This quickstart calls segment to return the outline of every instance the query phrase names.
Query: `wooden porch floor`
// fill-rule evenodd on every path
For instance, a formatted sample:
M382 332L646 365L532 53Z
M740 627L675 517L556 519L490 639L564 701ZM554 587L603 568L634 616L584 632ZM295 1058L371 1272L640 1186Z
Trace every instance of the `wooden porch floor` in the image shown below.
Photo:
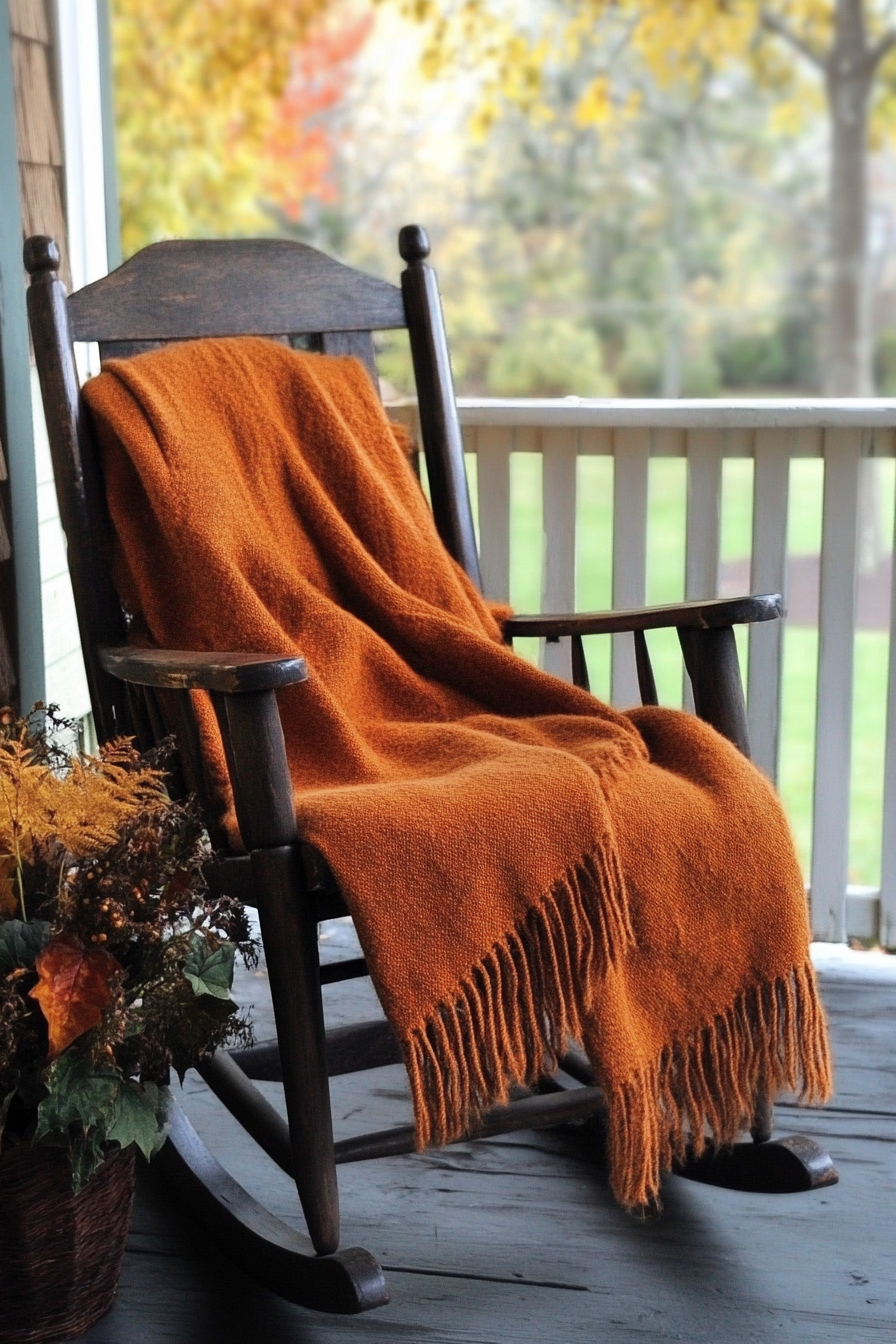
M429 1154L340 1167L346 1245L365 1246L386 1266L393 1301L376 1312L350 1318L306 1312L265 1292L207 1243L202 1232L142 1180L119 1295L111 1313L83 1338L91 1344L330 1344L408 1341L412 1344L565 1344L611 1340L616 1344L661 1340L724 1344L798 1340L803 1344L882 1344L896 1337L896 981L878 983L822 977L837 1053L838 1096L823 1114L778 1107L778 1130L822 1136L840 1171L840 1185L815 1194L763 1197L718 1190L670 1177L665 1184L663 1216L653 1223L634 1222L613 1204L601 1166L579 1142L544 1132L503 1137ZM198 1080L188 1082L184 1102L194 1122L232 1173L277 1213L301 1226L290 1182L238 1130ZM410 1110L401 1068L333 1080L337 1138L408 1119ZM330 1023L367 1019L377 1011L367 981L327 988ZM259 1039L270 1033L264 973L240 979L240 996L255 1004ZM352 931L329 925L328 955L344 955ZM274 1100L278 1087L262 1084Z

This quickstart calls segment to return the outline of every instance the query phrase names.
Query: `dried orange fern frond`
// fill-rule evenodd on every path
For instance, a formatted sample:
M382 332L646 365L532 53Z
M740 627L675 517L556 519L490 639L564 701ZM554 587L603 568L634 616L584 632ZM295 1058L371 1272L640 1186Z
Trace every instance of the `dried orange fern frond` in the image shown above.
M0 742L0 855L13 855L18 863L29 866L37 863L56 844L78 859L108 848L117 841L122 825L138 816L156 814L166 806L162 772L140 763L139 754L127 740L120 739L103 748L98 757L70 757L67 770L60 774L36 759L26 743L16 739Z

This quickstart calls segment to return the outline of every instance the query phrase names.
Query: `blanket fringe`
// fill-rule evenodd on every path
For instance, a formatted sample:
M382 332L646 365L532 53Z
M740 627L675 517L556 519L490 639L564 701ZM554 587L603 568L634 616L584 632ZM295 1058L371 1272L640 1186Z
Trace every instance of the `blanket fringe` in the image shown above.
M453 1142L473 1127L489 1107L507 1102L513 1084L533 1084L541 1075L554 1070L570 1039L581 1039L580 1005L587 1001L590 977L602 974L634 940L625 897L624 883L614 845L607 844L566 872L550 892L505 939L495 944L460 984L457 998L412 1032L404 1047L414 1105L417 1148Z
M629 1209L657 1204L661 1172L684 1158L688 1144L698 1156L710 1140L717 1145L731 1144L749 1126L757 1099L772 1101L782 1089L797 1093L802 1103L822 1102L831 1095L832 1079L823 1016L812 965L808 961L783 978L757 986L740 995L728 1011L717 1016L695 1036L667 1047L656 1062L619 1088L608 1092L608 1156L612 1188L618 1201Z

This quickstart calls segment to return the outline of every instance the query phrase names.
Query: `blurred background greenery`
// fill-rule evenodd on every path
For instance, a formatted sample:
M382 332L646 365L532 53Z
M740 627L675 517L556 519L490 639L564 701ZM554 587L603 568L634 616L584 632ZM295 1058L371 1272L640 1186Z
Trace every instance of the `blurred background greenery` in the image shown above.
M396 275L395 232L411 219L427 225L442 279L459 392L472 395L697 396L841 392L896 392L896 325L894 101L888 5L881 0L688 0L533 0L521 7L485 0L205 0L112 0L123 239L126 254L159 237L266 232L301 238L386 275ZM847 11L859 14L870 73L859 96L863 291L851 386L831 387L831 291L850 240L837 237L830 198L837 166L831 148L837 108L821 60L835 53ZM408 362L399 348L387 357L395 387L408 387Z

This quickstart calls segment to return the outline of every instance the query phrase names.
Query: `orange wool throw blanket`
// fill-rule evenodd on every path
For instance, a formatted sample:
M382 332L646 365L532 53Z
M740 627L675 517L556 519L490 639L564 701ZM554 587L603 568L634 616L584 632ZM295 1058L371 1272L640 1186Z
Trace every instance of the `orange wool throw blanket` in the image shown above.
M387 422L368 377L355 360L296 353L277 343L255 338L186 343L110 365L84 389L103 445L109 506L117 535L119 588L150 642L166 648L304 655L311 677L279 695L301 836L324 854L345 893L379 998L404 1047L420 1146L455 1139L516 1082L531 1083L562 1054L568 1040L582 1041L608 1099L610 1175L620 1202L635 1207L656 1197L660 1175L691 1137L732 1141L748 1120L756 1097L790 1088L813 1100L829 1094L827 1035L809 959L806 897L788 828L772 789L756 769L712 729L685 713L652 707L621 713L523 661L502 643L499 619L443 547L399 436ZM221 741L207 704L199 710L210 757L223 772Z

